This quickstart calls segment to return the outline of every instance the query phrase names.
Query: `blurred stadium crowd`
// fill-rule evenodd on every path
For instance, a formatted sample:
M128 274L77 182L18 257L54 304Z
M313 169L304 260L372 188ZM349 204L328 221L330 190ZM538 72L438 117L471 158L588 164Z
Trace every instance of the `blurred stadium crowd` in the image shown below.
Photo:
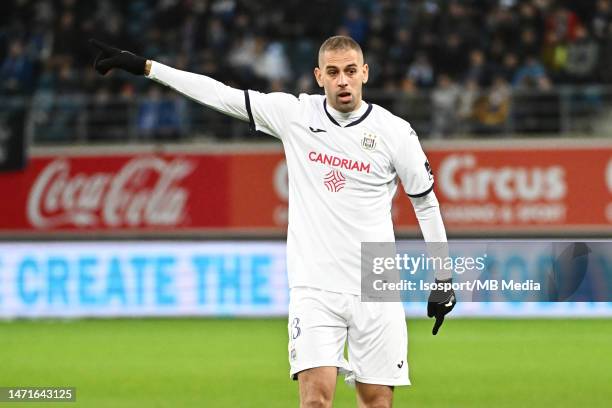
M363 46L371 71L366 97L419 124L429 136L442 137L455 133L496 133L506 130L513 117L515 132L560 131L563 100L559 90L568 85L580 85L580 94L572 96L590 116L601 105L603 85L612 83L612 5L610 0L576 1L546 0L339 0L335 1L205 0L104 0L93 2L70 0L9 0L0 4L0 95L27 97L33 126L45 129L42 139L59 140L66 138L66 128L72 126L87 134L87 140L123 139L126 127L140 138L176 139L190 133L190 125L210 121L186 102L158 86L116 72L102 79L91 68L93 55L87 41L91 36L181 69L207 74L234 86L264 91L317 92L312 76L318 46L324 38L337 33L350 35ZM545 104L553 119L548 125L540 119L536 127L533 121ZM213 133L219 138L236 136L223 130L226 123L214 117L219 126ZM522 94L531 105L516 100L516 94ZM426 121L419 123L419 108Z

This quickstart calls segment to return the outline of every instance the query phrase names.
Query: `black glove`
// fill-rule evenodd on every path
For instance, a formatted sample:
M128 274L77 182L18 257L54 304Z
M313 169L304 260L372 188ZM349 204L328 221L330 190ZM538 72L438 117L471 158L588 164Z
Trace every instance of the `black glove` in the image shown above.
M147 59L136 55L130 52L118 49L94 39L89 39L90 44L100 50L94 62L94 67L98 73L105 76L107 72L114 68L122 69L136 75L144 75L145 67Z
M446 291L443 289L432 290L428 299L428 303L427 314L429 318L435 317L435 322L431 334L436 335L444 320L446 314L448 314L454 307L456 303L456 297L453 289ZM446 280L437 280L434 282L441 284L448 283L452 283L452 279Z

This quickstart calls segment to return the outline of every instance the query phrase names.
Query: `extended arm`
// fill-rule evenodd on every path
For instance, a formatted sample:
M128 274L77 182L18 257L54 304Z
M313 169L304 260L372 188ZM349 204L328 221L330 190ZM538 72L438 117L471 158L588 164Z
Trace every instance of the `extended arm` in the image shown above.
M282 139L289 120L296 111L299 101L292 95L278 92L266 94L254 91L242 90L229 87L218 81L206 76L176 69L136 55L130 52L113 47L96 40L90 40L91 44L99 50L98 54L94 62L94 68L103 75L115 68L124 70L135 75L143 75L155 81L172 88L195 101L227 115L249 122L251 129L260 131Z
M100 74L104 75L114 68L122 69L135 75L143 75L175 90L199 103L206 105L220 112L248 122L249 117L245 101L245 95L244 91L232 88L206 76L175 69L145 58L136 55L130 52L113 47L96 40L90 40L91 44L98 49L99 53L94 62L94 67Z

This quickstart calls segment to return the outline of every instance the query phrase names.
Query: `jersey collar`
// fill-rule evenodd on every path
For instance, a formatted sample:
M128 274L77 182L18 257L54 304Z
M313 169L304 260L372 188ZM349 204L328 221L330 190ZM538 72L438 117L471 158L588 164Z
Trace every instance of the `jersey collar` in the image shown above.
M367 109L362 116L355 120L356 121L351 122L345 126L343 127L350 127L358 124L362 122L369 115L372 110L373 106L370 104L364 101L368 106ZM331 122L337 126L342 127L333 117L329 112L327 108L326 99L327 98L324 98L323 103L324 110L328 118L329 118Z

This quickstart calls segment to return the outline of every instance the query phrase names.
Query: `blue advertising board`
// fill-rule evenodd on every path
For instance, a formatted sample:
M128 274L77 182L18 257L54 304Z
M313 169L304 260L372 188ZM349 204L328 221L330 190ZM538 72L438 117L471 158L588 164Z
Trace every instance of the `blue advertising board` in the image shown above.
M170 241L118 241L114 242L64 242L8 243L0 244L0 318L97 317L184 316L283 316L287 315L288 297L285 254L285 244L281 242L222 241L218 242ZM551 303L467 302L458 304L453 314L457 316L612 316L612 302ZM406 302L405 307L408 316L425 316L425 305L421 302Z

